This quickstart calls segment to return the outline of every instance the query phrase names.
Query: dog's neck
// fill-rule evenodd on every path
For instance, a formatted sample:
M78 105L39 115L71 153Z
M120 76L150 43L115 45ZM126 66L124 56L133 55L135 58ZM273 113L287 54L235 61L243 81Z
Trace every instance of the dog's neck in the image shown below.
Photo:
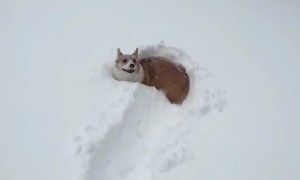
M137 72L129 73L119 69L115 66L113 66L112 71L112 73L115 79L122 81L138 82L142 83L144 79L144 70L141 64L139 64L139 70Z

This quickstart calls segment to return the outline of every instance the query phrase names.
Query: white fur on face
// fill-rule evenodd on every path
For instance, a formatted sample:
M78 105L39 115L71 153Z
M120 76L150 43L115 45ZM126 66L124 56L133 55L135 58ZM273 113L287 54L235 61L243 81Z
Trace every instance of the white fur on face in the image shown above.
M121 69L116 66L118 65L114 66L113 65L112 72L112 73L115 79L122 81L138 82L142 82L144 79L144 72L142 67L140 67L139 71L134 71L136 72L130 73L126 72ZM137 66L139 66L138 62L136 65ZM136 66L135 68L137 68Z
M120 67L123 69L128 70L132 70L137 71L138 67L137 61L134 63L133 59L129 58L131 59L128 58L128 60L127 58L128 62L122 66ZM129 65L134 64L134 68L129 67L131 66Z

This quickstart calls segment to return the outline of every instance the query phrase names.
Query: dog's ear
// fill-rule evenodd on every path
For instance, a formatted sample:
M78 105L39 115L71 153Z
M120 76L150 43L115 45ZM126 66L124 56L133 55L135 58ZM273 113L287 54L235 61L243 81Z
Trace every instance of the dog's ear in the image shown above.
M138 56L138 49L137 47L132 55L136 57Z
M119 56L123 55L123 54L120 49L119 47L117 50L117 56Z

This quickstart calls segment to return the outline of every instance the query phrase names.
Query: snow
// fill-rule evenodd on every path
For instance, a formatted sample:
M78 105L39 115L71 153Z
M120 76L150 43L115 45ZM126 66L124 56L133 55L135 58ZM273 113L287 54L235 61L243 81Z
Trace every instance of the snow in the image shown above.
M143 179L190 179L297 179L300 175L299 171L300 163L299 103L300 31L300 4L296 1L193 1L160 1L156 0L141 2L136 0L120 1L28 1L4 1L0 2L0 49L0 179L12 180L25 179L31 180L76 179L92 180L99 179L118 179L122 180ZM110 72L118 47L124 52L132 53L137 46L141 49L141 56L156 54L171 57L185 66L192 80L192 90L186 102L180 107L168 103L163 94L153 88L145 87L137 83L120 82L113 79Z
M90 131L88 137L80 136L81 142L79 146L79 152L83 152L84 157L87 153L86 171L86 179L143 179L160 178L159 174L170 170L186 161L191 160L192 150L185 146L185 141L187 141L192 128L204 115L214 109L221 110L225 103L221 90L211 87L207 81L206 71L195 65L188 66L190 60L184 53L172 47L167 47L161 44L158 45L141 48L141 58L151 50L151 55L164 55L166 57L173 52L177 52L177 57L173 56L173 60L181 63L187 67L187 71L191 78L191 91L189 97L182 106L171 105L163 94L163 93L156 90L137 83L125 82L120 82L113 79L108 67L113 67L110 62L114 63L114 61L108 61L107 64L100 65L99 74L96 74L95 86L99 88L96 92L102 92L102 98L98 100L99 104L94 107L95 112L101 112L94 123L88 125ZM104 109L102 102L107 102ZM195 79L199 80L199 84ZM87 143L84 139L88 139Z

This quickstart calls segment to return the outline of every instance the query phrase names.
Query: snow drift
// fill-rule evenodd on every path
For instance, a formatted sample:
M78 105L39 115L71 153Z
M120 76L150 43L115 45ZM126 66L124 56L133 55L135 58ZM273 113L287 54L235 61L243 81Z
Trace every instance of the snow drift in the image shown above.
M235 180L246 179L299 179L300 125L299 116L300 66L300 6L299 1L218 1L146 1L142 3L136 0L120 1L24 1L15 1L5 0L0 3L1 14L0 95L0 180L50 180L115 179L170 179L174 180L225 179ZM144 88L137 84L118 82L112 79L109 70L118 46L125 52L131 52L138 46L157 42L163 38L168 44L185 49L190 58L182 50L162 45L140 47L142 54L163 53L177 57L188 69L193 81L193 92L182 107L173 106L164 101L164 97L151 88ZM223 107L223 91L211 85L209 72L200 66L206 67L214 76L213 82L226 90L226 98L230 103L222 113L215 111Z
M87 125L85 133L75 138L81 143L78 143L77 153L83 156L85 171L85 179L89 180L104 179L108 180L113 179L159 179L163 173L192 160L193 153L193 149L186 146L186 142L197 126L197 122L202 121L204 115L213 110L222 110L225 104L223 96L224 92L211 84L209 72L196 63L200 61L194 61L182 50L172 47L165 46L162 42L161 44L140 47L140 58L153 55L157 55L167 57L185 66L191 80L191 88L189 96L181 106L170 104L163 94L154 88L145 86L137 83L115 81L111 76L110 69L114 62L113 60L102 61L101 69L97 70L91 82L96 88L99 93L94 109L95 115L95 121Z

